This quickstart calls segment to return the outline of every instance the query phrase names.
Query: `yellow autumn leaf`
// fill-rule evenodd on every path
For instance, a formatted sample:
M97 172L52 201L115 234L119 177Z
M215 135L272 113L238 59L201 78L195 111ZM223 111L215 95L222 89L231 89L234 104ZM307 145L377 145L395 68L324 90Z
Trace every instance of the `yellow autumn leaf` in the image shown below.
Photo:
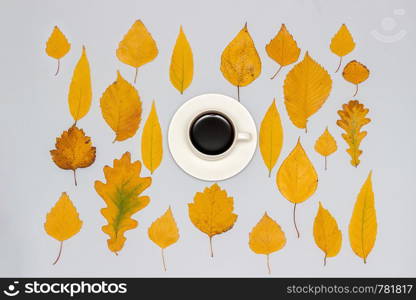
M223 75L231 84L237 87L238 99L240 101L239 88L245 86L246 86L256 79L261 74L261 61L252 39L248 31L247 24L246 24L237 35L227 46L223 51L221 57L221 64L220 68Z
M342 128L345 132L342 136L349 146L347 152L351 158L351 164L356 167L360 164L359 156L363 153L359 148L363 138L367 135L367 131L361 131L362 127L367 124L372 120L366 117L370 109L365 108L363 104L356 100L352 100L342 106L343 109L338 111L338 115L340 116L340 120L337 120L337 125Z
M285 25L286 24L282 24L280 29L278 33L266 46L266 51L269 57L278 63L280 66L276 72L270 79L274 79L283 67L293 63L297 61L299 57L301 49L298 47L296 42L293 37L288 31Z
M334 36L331 41L330 48L333 53L340 57L339 64L335 72L339 72L338 71L342 63L342 58L346 55L350 53L355 47L355 43L351 34L345 24L342 24L342 25L338 31Z
M316 151L317 152L323 156L324 156L325 160L325 170L327 170L327 157L333 153L337 150L337 145L335 140L333 136L329 133L328 128L327 126L324 132L317 140L314 147Z
M316 216L314 221L313 230L314 239L316 244L324 253L324 267L326 264L327 258L336 256L339 252L341 248L342 242L342 234L338 227L338 225L336 221L327 209L325 209L319 201L319 208Z
M283 143L283 129L279 113L276 106L275 99L269 107L261 123L260 131L259 136L259 145L263 160L265 164L269 171L269 177L271 176L271 172L277 161L281 151Z
M113 167L107 166L103 167L106 183L99 181L95 181L95 189L105 202L107 206L100 211L109 224L103 226L102 229L109 237L107 241L109 250L117 254L123 247L126 240L124 233L128 230L135 229L139 223L131 217L136 213L148 205L151 199L147 196L140 196L143 191L150 186L152 181L151 177L140 177L141 165L140 161L131 162L131 156L129 152L125 152L120 159L114 159Z
M193 59L193 55L191 47L183 31L182 26L180 26L180 31L175 44L172 55L171 59L170 70L170 80L173 86L182 94L190 85L192 81L193 77L193 72L194 66Z
M76 169L89 167L90 165L94 163L96 155L96 148L92 146L91 138L85 135L84 131L74 125L68 130L63 132L61 136L56 139L55 149L50 151L50 153L55 164L60 168L66 170L72 170L73 172L75 185L77 185L76 173Z
M83 45L82 54L74 70L69 90L68 101L70 112L75 121L75 123L86 115L90 109L92 97L92 90L91 83L90 68L88 60L86 54L86 50Z
M158 49L156 43L151 35L141 20L136 20L127 33L120 42L116 51L116 55L120 61L135 68L135 72L134 83L136 83L138 68L147 63L155 59L158 54Z
M318 111L328 98L332 87L332 81L330 76L326 70L309 56L308 52L306 52L304 59L293 67L291 71L288 73L284 82L284 91L285 105L290 119L295 126L307 130L307 126L308 118Z
M157 245L161 248L162 255L162 259L164 271L166 271L166 263L165 258L164 249L177 242L179 238L179 231L175 220L173 216L170 206L163 215L151 224L151 225L148 229L148 235L151 240Z
M59 260L62 252L63 242L70 238L79 232L81 228L83 223L80 219L77 211L70 199L66 193L62 193L61 197L58 200L55 205L46 216L46 221L44 224L44 228L48 235L54 238L60 242L59 254L53 264L54 266Z
M375 204L374 196L371 177L372 175L371 170L358 195L349 225L349 238L351 247L355 254L363 259L366 264L368 255L372 250L375 244L377 232L377 222Z
M46 51L47 55L53 58L57 59L57 69L55 75L55 76L58 75L60 68L60 59L66 55L69 51L71 46L67 39L60 29L56 26L55 26L47 42L46 43Z
M300 237L300 234L296 224L296 205L303 202L315 193L318 183L318 177L315 168L309 159L298 138L298 142L292 151L283 162L277 173L276 180L277 186L281 194L288 200L294 204L293 217L294 224L298 238Z
M266 211L261 219L249 234L249 244L250 248L254 253L258 254L262 254L266 255L267 259L267 263L268 273L271 274L271 270L269 260L269 255L274 252L278 251L284 247L286 243L286 237L279 224L269 217Z
M358 84L362 83L363 82L367 79L368 79L369 75L370 72L366 66L359 62L355 60L354 60L350 62L344 67L343 74L342 74L345 80L356 85L356 90L353 96L356 96L358 92Z
M163 154L162 132L158 118L155 103L153 100L151 111L145 124L143 129L141 146L141 150L143 163L146 167L152 174L159 166L162 160Z
M226 191L221 189L217 184L214 184L210 187L205 188L203 192L197 192L194 197L194 202L188 204L189 212L189 216L194 226L204 233L208 235L210 243L210 247L211 257L213 257L212 241L212 237L225 232L231 229L236 221L238 216L233 213L233 205L234 201L233 197L228 197Z
M100 100L101 111L104 119L106 122L116 134L114 141L122 141L134 136L138 129L140 124L142 111L142 103L136 89L122 77L118 70L116 81L111 84L104 92Z

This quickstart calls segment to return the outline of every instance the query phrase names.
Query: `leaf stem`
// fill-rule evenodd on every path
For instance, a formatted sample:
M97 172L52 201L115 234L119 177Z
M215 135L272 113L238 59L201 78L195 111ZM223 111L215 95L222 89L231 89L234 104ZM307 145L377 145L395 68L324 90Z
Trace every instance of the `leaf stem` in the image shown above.
M335 72L336 74L338 72L340 68L342 63L342 58L343 58L341 55L338 66Z
M327 258L327 253L325 253L324 260L324 266L326 266Z
M163 265L163 268L166 273L167 270L165 258L164 252L164 248L161 248L161 253Z
M270 265L269 254L267 254L266 257L267 264L268 274L271 275L271 269Z
M271 172L272 170L270 168L268 175L269 179L271 176Z
M284 66L280 66L273 76L270 78L272 80L276 77L282 68Z
M327 156L325 156L325 172L327 169Z
M357 95L358 91L358 84L356 84L356 88L355 92L353 96L354 97Z
M58 59L57 62L57 69L55 74L53 75L57 76L59 72L60 68L60 59Z
M297 235L298 238L300 238L300 234L296 223L296 207L297 203L294 204L293 215L293 220Z
M240 87L238 84L237 89L237 98L240 103Z
M77 186L77 184L76 171L77 170L73 169L73 174L75 186Z
M212 236L209 237L210 251L210 255L212 259L214 256L213 251L212 240Z
M136 83L137 78L138 74L138 68L135 69L134 83Z
M62 252L63 245L63 241L60 242L59 252L57 257L53 263L54 266L59 260L61 256Z

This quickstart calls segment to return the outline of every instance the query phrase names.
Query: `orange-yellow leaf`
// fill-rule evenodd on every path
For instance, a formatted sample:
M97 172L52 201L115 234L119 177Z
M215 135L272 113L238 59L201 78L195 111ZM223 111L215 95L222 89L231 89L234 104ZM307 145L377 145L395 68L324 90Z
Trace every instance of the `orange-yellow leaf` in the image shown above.
M327 126L324 132L317 140L314 147L316 151L320 154L325 157L325 171L327 168L327 156L331 155L333 153L337 150L337 145L335 140L333 136L329 133L328 128Z
M358 84L359 84L363 82L369 77L369 73L370 73L367 67L359 62L355 60L349 62L344 68L343 72L343 76L345 80L356 85L356 91L354 95L354 97L357 93L358 91Z
M337 120L337 125L342 128L345 132L342 136L349 146L347 152L351 157L351 164L356 167L360 164L359 156L362 154L362 150L359 149L362 139L367 135L367 131L361 131L361 129L364 125L368 124L371 120L365 117L369 111L364 105L360 103L356 100L352 100L342 106L343 109L338 111L338 115L340 116L340 120Z
M345 24L342 24L342 25L338 31L334 36L331 41L330 48L333 53L340 57L340 59L338 67L336 71L336 73L339 69L341 65L342 61L342 57L350 53L355 47L355 43L351 34Z
M259 138L259 145L263 160L265 164L269 171L269 178L271 173L271 172L277 161L281 151L283 143L283 129L279 113L276 106L275 99L269 107L262 121L260 129Z
M122 141L134 136L138 129L140 124L142 111L142 103L140 100L139 94L135 88L121 76L120 72L117 72L117 80L110 85L103 94L100 100L101 112L106 122L116 134L114 141Z
M193 71L194 67L192 50L190 45L181 26L179 34L177 38L175 46L172 54L170 68L170 80L173 86L182 94L190 85L192 81L193 77Z
M271 80L277 75L281 68L297 61L299 57L301 49L298 47L296 42L293 37L288 31L285 25L286 24L282 24L280 29L276 36L266 45L266 51L269 57L278 63L280 66L276 73L272 76Z
M284 82L284 91L285 105L291 121L297 128L307 128L307 123L309 118L320 109L327 99L330 93L332 86L332 81L330 76L325 69L309 56L308 52L306 52L304 59L293 67L291 71L288 73Z
M314 222L313 230L314 238L316 244L324 253L324 265L326 265L326 261L327 257L332 257L336 256L339 252L341 248L342 242L342 234L338 227L338 225L336 221L327 209L325 209L319 201L319 208L316 216Z
M365 264L368 256L375 244L377 232L377 222L375 204L371 176L373 172L370 172L358 195L349 225L349 234L350 244L355 254L363 259Z
M140 161L131 162L131 156L129 152L125 152L120 159L114 159L113 167L107 166L103 167L106 183L99 181L95 181L95 188L97 192L105 202L107 206L100 211L106 220L109 223L101 228L109 237L107 241L109 250L117 254L123 247L126 239L123 234L128 230L136 228L138 223L136 220L132 219L132 215L147 206L150 201L149 196L140 196L143 191L150 186L152 181L151 177L140 177L141 165Z
M55 26L47 42L46 43L46 51L47 55L58 60L58 65L57 70L55 74L56 75L58 74L60 65L60 59L66 55L69 52L71 45L65 36L57 26Z

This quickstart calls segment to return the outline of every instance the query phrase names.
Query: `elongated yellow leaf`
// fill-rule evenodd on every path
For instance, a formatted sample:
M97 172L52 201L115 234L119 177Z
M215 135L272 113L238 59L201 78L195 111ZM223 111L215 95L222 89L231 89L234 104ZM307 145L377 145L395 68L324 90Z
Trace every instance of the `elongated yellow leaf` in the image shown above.
M60 59L66 55L69 52L71 45L65 36L58 27L59 26L55 26L47 42L46 43L46 51L47 55L53 58L57 59L57 70L55 74L55 76L59 73L60 65Z
M193 55L191 47L185 35L181 25L179 34L177 38L175 46L172 54L170 68L170 80L173 86L182 94L190 85L192 81L193 77L193 72L194 66L193 59Z
M330 76L326 70L309 56L308 52L306 52L304 59L293 67L293 69L288 73L284 82L284 91L285 105L291 121L297 127L307 129L307 123L309 118L320 109L327 99L330 93L332 86L332 81Z
M152 223L148 230L148 235L151 240L157 245L161 248L162 254L162 260L164 269L166 272L166 264L165 260L164 249L177 242L179 238L179 231L175 220L173 216L170 206L162 216Z
M276 61L280 66L276 72L270 79L274 79L279 72L283 67L293 63L297 61L299 57L301 49L298 47L296 42L293 37L288 31L285 25L286 24L282 24L280 29L278 33L266 46L266 51L269 57Z
M119 44L116 54L120 61L135 68L136 70L134 80L134 84L137 78L138 68L147 63L155 59L158 54L158 49L156 43L151 35L141 20L137 20L132 26Z
M239 93L239 87L247 86L259 76L261 72L261 61L256 49L253 41L248 31L247 23L243 28L231 42L227 46L222 53L221 58L221 64L220 68L223 75L231 84L237 87L238 91L238 100L240 100Z
M335 72L339 72L338 71L342 63L342 57L350 53L355 47L355 43L351 34L345 24L342 24L342 25L338 31L334 36L331 41L330 48L333 53L340 57L339 64Z
M284 247L286 243L286 237L279 224L269 217L266 211L261 219L249 234L249 244L250 248L254 253L258 254L262 254L266 255L267 259L267 266L269 274L271 274L271 270L269 260L269 255L274 252L278 251Z
M261 124L259 136L259 145L263 160L265 164L269 171L269 176L270 178L271 172L277 161L280 154L283 143L283 129L279 113L276 106L275 100L274 99L264 117Z
M377 222L375 204L371 177L373 172L370 172L358 195L349 225L349 238L351 247L355 254L363 259L366 264L368 256L375 244L377 232Z
M162 132L158 118L157 114L156 109L155 101L153 101L151 111L145 124L143 129L141 146L142 158L143 162L146 167L152 174L159 166L162 160L163 154Z
M346 131L342 136L349 146L347 152L351 158L351 164L356 167L360 164L359 158L362 152L359 148L362 141L367 134L367 131L361 131L362 127L367 124L372 120L366 117L369 111L364 105L360 103L356 100L352 100L342 106L343 109L338 111L338 115L340 116L340 120L337 120L337 125Z
M136 89L121 76L120 72L117 72L117 80L110 85L103 94L100 100L101 112L106 122L116 134L114 141L122 141L134 136L138 129L140 124L142 111L142 103Z
M232 228L237 219L237 215L233 211L233 205L234 201L233 197L228 197L226 191L221 189L217 184L214 184L210 187L205 188L203 192L196 193L194 197L194 202L188 204L189 212L189 216L194 226L204 233L208 235L210 242L211 257L213 257L212 244L212 237L218 234L224 233Z
M324 265L326 265L326 261L328 257L332 257L336 256L339 252L341 248L342 242L342 234L338 227L338 225L336 221L327 209L325 209L319 201L319 208L316 216L314 222L313 230L314 238L316 244L324 253Z
M113 167L107 166L103 167L106 183L99 181L95 181L95 188L97 192L105 202L107 206L100 211L106 220L109 223L101 228L109 237L107 241L109 250L117 254L123 247L126 240L124 233L128 230L136 228L138 224L137 220L132 219L132 215L147 206L150 201L149 196L139 196L143 191L151 185L152 177L140 177L141 165L140 161L131 162L131 156L129 152L125 152L120 160L114 159Z
M327 126L324 132L317 140L315 144L315 150L325 158L325 170L327 170L327 157L333 153L337 150L337 145L335 140L333 136L329 133L328 128Z
M276 180L277 186L281 194L288 200L294 204L293 219L298 238L300 237L299 231L297 227L295 217L296 205L306 200L315 193L318 183L318 177L315 169L305 152L300 142L299 138L297 143L293 150L283 162L277 173Z
M362 83L363 82L367 79L368 79L370 72L366 66L359 62L355 60L354 60L350 62L344 67L343 74L344 79L356 85L356 90L353 96L356 96L358 92L358 84Z
M62 251L63 242L73 236L79 232L82 226L83 222L80 220L79 215L76 209L66 193L62 193L61 197L58 200L55 205L46 216L46 221L44 224L44 228L48 235L54 238L60 242L60 248L58 256L52 265L54 265L58 262L61 255Z
M75 121L76 122L85 116L88 112L90 108L92 99L92 90L91 83L90 68L88 60L86 54L86 50L84 45L82 49L82 54L74 70L71 82L69 91L68 100L70 112Z

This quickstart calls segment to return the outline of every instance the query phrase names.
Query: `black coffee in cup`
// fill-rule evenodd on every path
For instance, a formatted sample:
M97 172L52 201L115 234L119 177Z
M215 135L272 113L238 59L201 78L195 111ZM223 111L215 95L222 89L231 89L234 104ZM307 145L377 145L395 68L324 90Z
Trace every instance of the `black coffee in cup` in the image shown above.
M235 135L234 128L230 120L223 115L216 112L209 112L199 116L191 123L189 134L191 142L196 149L200 152L207 155L218 155L223 153L231 147L234 141Z

